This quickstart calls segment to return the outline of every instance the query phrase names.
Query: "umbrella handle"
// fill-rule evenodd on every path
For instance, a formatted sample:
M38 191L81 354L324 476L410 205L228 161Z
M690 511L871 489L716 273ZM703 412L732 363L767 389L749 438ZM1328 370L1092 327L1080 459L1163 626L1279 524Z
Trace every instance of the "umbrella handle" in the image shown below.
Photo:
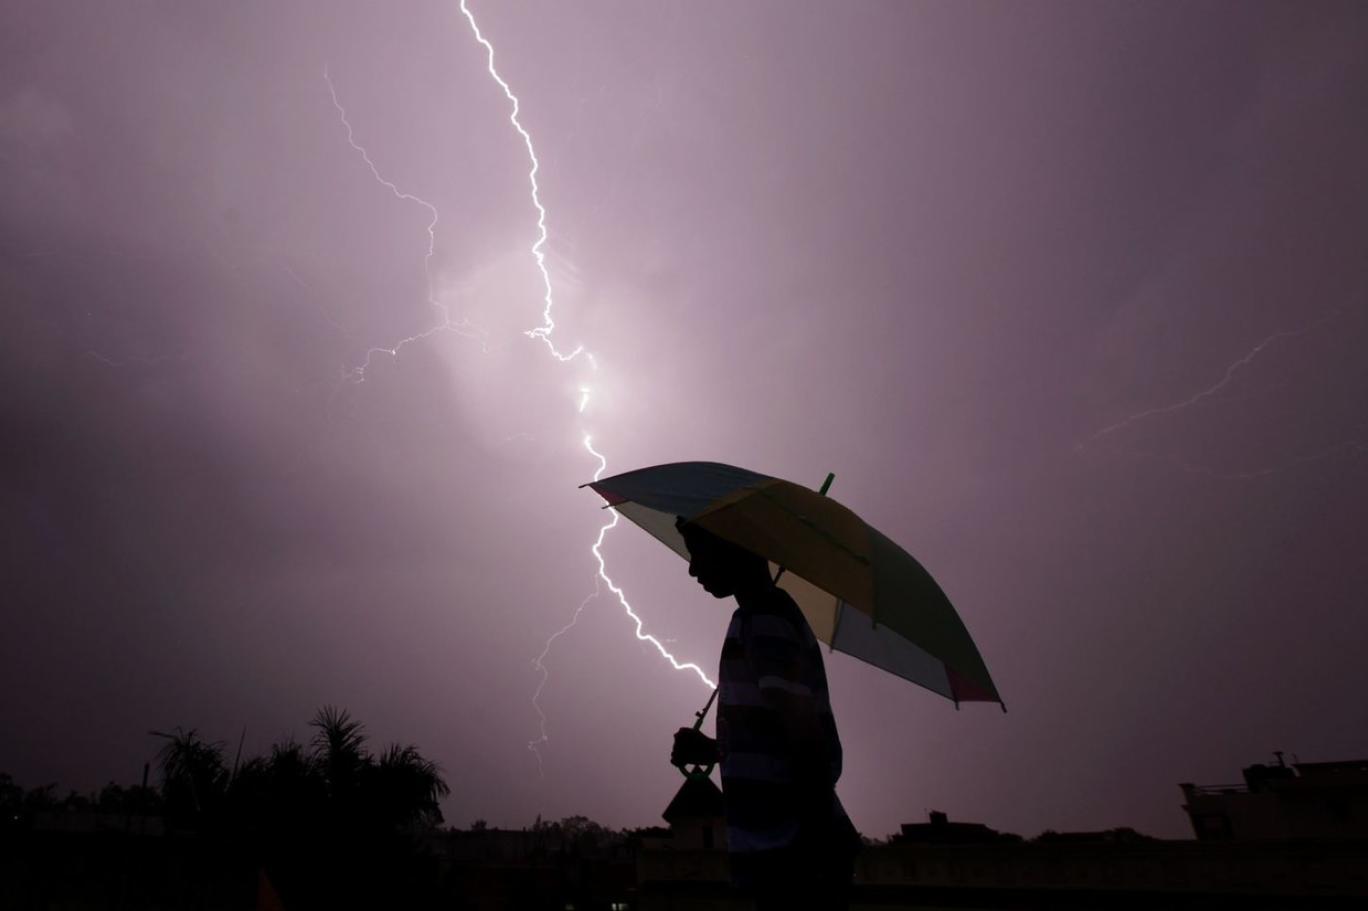
M714 688L709 698L702 709L695 713L696 719L692 726L693 730L701 730L701 725L707 714L717 697L720 688Z
M716 762L704 764L691 764L685 763L675 765L687 779L701 779L710 777ZM700 730L703 721L717 697L719 690L715 687L703 708L695 714L695 721L692 726L692 730Z

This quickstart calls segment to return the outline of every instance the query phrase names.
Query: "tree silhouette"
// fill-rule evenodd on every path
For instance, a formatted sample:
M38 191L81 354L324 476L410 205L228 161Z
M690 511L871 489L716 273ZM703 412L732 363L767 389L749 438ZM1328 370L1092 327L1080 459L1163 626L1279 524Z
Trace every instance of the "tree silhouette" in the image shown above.
M199 824L221 808L229 780L228 772L224 765L222 743L204 741L193 728L187 731L177 726L174 733L150 732L155 736L168 740L158 754L158 761L162 777L162 796L166 815L173 824Z
M377 822L388 827L399 828L413 826L429 827L442 823L439 801L450 793L437 765L423 757L414 745L391 744L379 757L364 768L363 780L369 804L377 814Z
M0 773L0 833L27 831L39 813L71 812L141 816L161 812L194 870L214 881L212 871L251 871L253 884L261 871L289 909L360 907L431 908L442 887L437 862L426 853L425 836L443 820L439 802L451 792L438 766L411 744L393 743L373 755L368 749L364 725L340 708L325 704L309 723L314 733L306 745L290 740L274 743L268 755L248 758L229 771L221 742L205 740L195 728L150 732L164 741L156 755L161 789L108 785L99 792L58 798L53 785L25 790Z
M236 828L253 831L267 837L293 838L322 820L326 813L328 802L327 783L318 761L294 740L273 745L270 757L254 757L243 763L230 786L228 802Z
M347 711L326 704L316 714L310 725L318 730L313 738L314 756L320 763L329 794L335 805L350 802L359 783L362 771L372 761L364 749L366 737L362 723L351 718Z

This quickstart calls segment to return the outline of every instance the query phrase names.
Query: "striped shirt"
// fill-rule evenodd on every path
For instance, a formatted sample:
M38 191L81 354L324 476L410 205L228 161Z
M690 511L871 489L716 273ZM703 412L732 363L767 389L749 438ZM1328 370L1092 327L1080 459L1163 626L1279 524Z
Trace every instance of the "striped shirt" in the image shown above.
M832 711L820 648L805 618L787 593L777 587L740 596L722 649L717 724L729 851L739 853L787 848L800 839L821 839L840 826L850 827L833 789L841 773L842 751Z

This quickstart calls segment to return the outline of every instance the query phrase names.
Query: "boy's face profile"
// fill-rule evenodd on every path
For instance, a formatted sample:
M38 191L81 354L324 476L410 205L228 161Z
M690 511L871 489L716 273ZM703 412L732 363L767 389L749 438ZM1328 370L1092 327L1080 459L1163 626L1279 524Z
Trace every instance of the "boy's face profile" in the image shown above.
M735 595L738 590L756 581L762 572L767 581L768 576L765 562L754 554L721 539L707 531L687 523L680 519L676 524L682 535L690 555L689 574L710 594L719 599Z

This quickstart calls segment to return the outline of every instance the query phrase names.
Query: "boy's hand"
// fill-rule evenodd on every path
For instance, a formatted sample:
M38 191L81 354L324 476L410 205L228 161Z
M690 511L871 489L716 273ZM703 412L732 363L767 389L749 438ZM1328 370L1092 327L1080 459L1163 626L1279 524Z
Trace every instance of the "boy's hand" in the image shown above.
M716 741L699 731L692 728L680 728L675 734L670 763L681 768L687 765L712 765L718 761L718 751Z

